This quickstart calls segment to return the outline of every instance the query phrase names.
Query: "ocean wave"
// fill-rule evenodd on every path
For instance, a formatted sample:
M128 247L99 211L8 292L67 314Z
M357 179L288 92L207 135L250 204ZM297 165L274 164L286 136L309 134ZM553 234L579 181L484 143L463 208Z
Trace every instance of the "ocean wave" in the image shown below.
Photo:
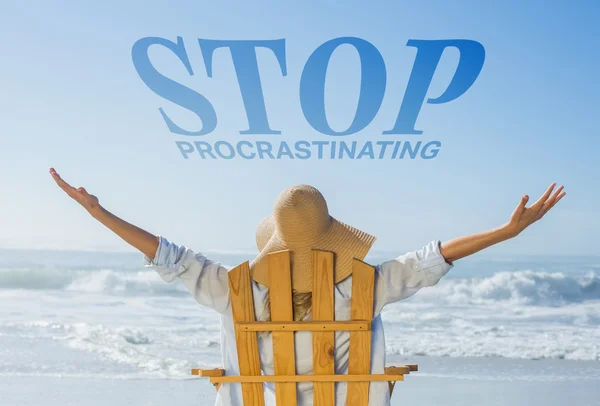
M0 273L0 289L60 290L72 292L109 294L142 295L157 295L178 296L187 294L181 284L173 283L167 285L156 273L149 271L116 271L110 270L90 271L68 270L46 270L42 269L22 270L12 270L2 269Z
M434 289L424 289L415 296L415 301L425 301L442 302L450 304L490 304L502 302L530 306L560 306L572 303L579 303L592 300L600 300L600 278L594 273L590 273L584 276L569 276L563 273L550 273L525 270L514 272L501 272L486 278L456 279L441 281Z
M592 300L600 300L600 277L593 272L583 276L571 276L557 272L552 273L526 270L514 272L500 272L486 278L452 279L444 279L435 287L421 290L411 301L456 304L483 304L504 303L531 306L560 306L572 303L579 303ZM99 271L55 270L6 270L0 270L0 289L62 290L67 292L94 293L116 295L180 296L188 294L181 283L166 283L153 271L125 271L103 270Z

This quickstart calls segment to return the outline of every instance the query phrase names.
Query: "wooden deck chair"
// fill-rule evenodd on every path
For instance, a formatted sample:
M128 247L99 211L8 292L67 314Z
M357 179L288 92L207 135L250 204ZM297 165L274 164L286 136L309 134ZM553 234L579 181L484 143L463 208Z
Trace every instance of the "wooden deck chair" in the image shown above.
M314 406L335 406L334 382L348 382L346 405L367 406L369 397L369 381L388 381L392 393L395 382L403 380L405 374L418 369L416 365L402 365L385 367L385 374L370 374L371 324L373 309L374 281L374 268L356 258L353 263L352 277L351 320L334 321L334 253L325 251L313 250L313 276L312 321L294 321L293 314L289 250L268 254L269 286L278 288L269 290L271 321L258 323L255 319L249 263L243 263L229 271L229 283L236 338L240 376L224 376L224 369L193 369L192 374L210 378L211 383L218 388L221 383L241 382L244 406L264 406L263 382L275 382L276 405L287 406L297 406L296 382L314 382ZM313 375L297 375L295 367L294 331L311 331L313 335ZM334 333L341 330L350 331L350 341L348 374L334 374ZM274 376L266 376L261 374L257 333L269 330L272 334L274 361Z

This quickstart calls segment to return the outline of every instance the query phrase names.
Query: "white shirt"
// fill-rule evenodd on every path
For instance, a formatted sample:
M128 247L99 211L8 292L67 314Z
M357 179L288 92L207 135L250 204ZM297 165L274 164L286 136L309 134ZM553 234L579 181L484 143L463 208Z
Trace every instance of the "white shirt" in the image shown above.
M198 303L213 309L221 314L221 350L223 367L226 375L239 375L233 319L229 296L228 273L229 269L185 247L171 243L165 237L160 237L160 243L153 261L144 256L145 265L156 270L167 283L180 278ZM421 288L435 285L454 265L446 262L439 249L440 241L435 239L419 250L407 253L377 266L375 274L374 310L372 326L371 374L383 374L386 362L384 333L380 313L385 305L410 297ZM298 374L312 374L312 332L295 332L296 369ZM351 276L335 284L335 320L350 320ZM335 374L347 374L349 354L349 332L343 331L335 333ZM222 384L217 393L216 406L242 406L241 387L240 383ZM270 334L260 334L258 344L262 372L266 375L273 375L273 348ZM371 382L368 406L388 406L390 397L387 382ZM252 280L256 318L261 315L268 288ZM298 406L313 405L312 383L297 383ZM346 402L346 383L336 383L336 406L344 406ZM274 383L265 383L264 388L266 406L275 406Z

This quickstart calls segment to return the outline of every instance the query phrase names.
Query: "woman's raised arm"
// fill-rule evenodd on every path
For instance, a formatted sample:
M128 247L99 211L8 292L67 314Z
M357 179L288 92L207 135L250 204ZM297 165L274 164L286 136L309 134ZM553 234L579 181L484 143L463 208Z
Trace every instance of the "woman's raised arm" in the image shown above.
M442 243L440 247L440 252L449 263L477 252L505 240L516 237L526 228L544 216L566 193L561 191L565 187L561 186L552 194L557 183L553 183L539 199L534 204L529 207L525 207L529 199L527 195L523 196L519 204L513 212L510 220L505 224L499 227L483 232L453 239Z
M159 237L148 232L119 218L101 206L97 197L88 193L83 187L75 188L63 180L54 168L50 168L50 173L57 184L63 190L72 198L80 204L96 219L128 243L140 251L150 259L154 259L159 243Z

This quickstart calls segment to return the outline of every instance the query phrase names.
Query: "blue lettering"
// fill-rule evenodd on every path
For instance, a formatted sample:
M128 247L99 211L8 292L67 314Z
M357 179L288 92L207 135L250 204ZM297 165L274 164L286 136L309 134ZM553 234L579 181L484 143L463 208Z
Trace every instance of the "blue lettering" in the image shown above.
M356 145L357 145L356 141L352 141L351 144L352 145L351 149L348 149L347 143L341 140L339 154L339 159L343 159L344 152L344 150L350 159L354 159L355 158L356 150Z
M176 44L163 38L153 37L147 37L136 41L132 49L132 58L135 69L142 80L154 93L196 114L202 122L202 128L197 131L189 131L181 128L170 119L161 107L159 111L171 132L177 134L189 136L198 136L207 134L213 131L218 123L215 111L210 102L202 95L164 76L157 71L149 60L148 50L151 45L161 45L172 51L184 65L190 76L194 74L184 46L183 39L178 36Z
M369 42L359 38L351 37L342 37L325 42L314 51L307 61L303 70L300 83L300 100L302 109L308 123L316 130L324 134L338 136L353 134L365 128L375 117L382 103L385 91L386 81L386 70L384 61L378 50ZM327 121L325 110L325 81L328 64L332 54L336 48L343 44L348 44L353 46L359 54L361 66L361 84L358 103L354 118L349 128L344 131L337 132L332 129Z
M435 104L447 103L457 98L466 92L476 80L483 66L485 55L485 49L479 42L468 40L409 40L406 46L412 46L418 49L416 57L404 97L394 128L388 131L384 131L383 134L422 134L422 131L414 129L417 118L444 49L451 46L457 48L460 52L460 59L455 73L448 87L442 95L435 99L429 98L426 103Z
M214 155L212 151L212 147L208 142L202 141L195 141L194 143L198 152L201 156L202 159L206 159L205 157L205 153L207 153L211 158L216 159L217 159L215 155Z
M253 159L256 155L257 154L253 152L249 155L244 154L242 150L242 145L248 145L251 149L253 145L250 142L246 141L240 141L237 145L237 151L239 155L245 159Z
M357 157L357 159L361 159L364 155L368 155L370 159L374 159L374 155L372 143L371 141L367 141L365 144Z
M188 159L188 155L194 151L194 148L192 144L188 142L182 141L176 141L176 144L182 155L185 159Z
M441 143L438 141L431 141L426 144L425 145L421 151L421 158L426 159L432 159L434 158L438 155L439 151L440 146L441 148ZM431 145L435 145L437 148L430 150L433 152L429 155L426 154L426 153Z
M281 131L272 130L269 126L257 61L256 48L263 47L271 50L275 55L283 76L287 76L287 71L285 55L285 39L271 40L218 40L198 39L208 76L212 78L212 58L214 50L223 47L229 48L240 88L249 126L248 130L240 131L240 134L280 134Z
M296 158L301 159L309 159L311 156L311 152L309 148L310 147L310 143L306 141L297 141L295 144L295 148L297 152L296 154ZM304 153L304 155L300 155L298 152L303 153Z
M280 145L279 150L277 155L277 159L281 159L282 156L288 156L290 159L294 159L294 156L291 151L289 147L285 141L282 141Z
M256 144L257 149L259 157L259 159L263 159L263 154L267 154L270 159L274 159L274 157L271 151L272 151L272 147L271 143L264 141L257 141Z
M412 148L412 144L409 142L405 142L403 145L402 151L400 153L399 159L403 159L406 152L408 151L410 158L412 159L416 158L419 148L422 142L418 141L415 148L413 150Z
M220 157L224 159L233 159L235 155L235 151L232 145L229 143L225 141L218 141L214 144L215 150ZM226 146L227 149L229 149L229 155L225 155L221 150L221 146Z

